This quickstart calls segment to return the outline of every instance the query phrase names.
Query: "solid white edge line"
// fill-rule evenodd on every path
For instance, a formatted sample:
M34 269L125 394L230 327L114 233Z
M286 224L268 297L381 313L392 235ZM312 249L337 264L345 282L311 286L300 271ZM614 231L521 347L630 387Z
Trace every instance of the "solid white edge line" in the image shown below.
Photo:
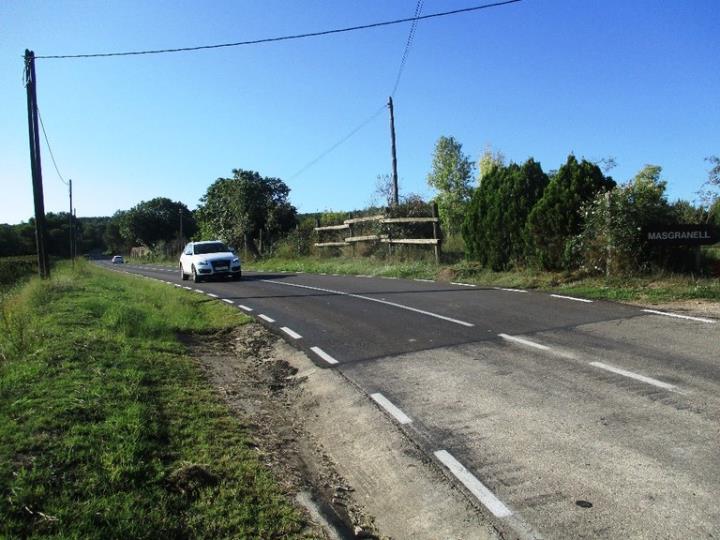
M430 279L414 278L413 281L419 282L434 283L435 281Z
M222 300L221 298L222 301L227 303L230 304L234 304L234 302L232 300L223 298Z
M533 347L542 350L549 350L550 347L541 344L525 339L514 336L512 336L502 333L498 334L498 336L505 340L511 341L531 347Z
M510 509L503 503L484 485L446 450L441 450L434 452L435 457L452 472L453 475L494 515L500 518L512 516Z
M253 309L247 306L243 305L238 305L239 308L243 310L248 312L252 312L253 310Z
M281 330L289 336L294 339L301 339L302 337L301 335L291 329L287 327L281 327Z
M657 379L656 379L632 372L600 362L590 362L590 365L620 375L646 383L652 385L668 390L673 390L677 388L677 386L672 384L666 383Z
M259 314L258 317L264 320L269 323L274 323L275 321L275 320L263 314Z
M211 293L207 292L209 293L205 293L209 296L214 298L218 298L218 295Z
M462 286L471 287L477 287L477 285L473 284L457 282L451 282L452 285Z
M666 316L676 318L714 324L718 321L710 319L700 317L696 317L678 314L649 309L643 309L642 311L653 314Z
M550 294L551 297L555 297L556 298L569 300L587 303L593 303L593 300L592 300L581 298L556 294Z
M324 351L320 348L316 346L312 347L311 346L311 350L321 358L331 365L338 364L338 361Z
M521 293L527 293L527 291L526 290L510 288L497 287L493 287L493 289L503 291Z
M374 393L369 396L384 409L394 418L401 424L408 424L413 421L401 410L397 407L384 396L380 393Z
M388 301L356 294L340 291L292 283L282 282L274 280L261 280L264 282L273 283L280 285L288 286L307 289L356 298L391 306L443 320L453 323L468 327L474 327L474 324L444 316L439 314Z

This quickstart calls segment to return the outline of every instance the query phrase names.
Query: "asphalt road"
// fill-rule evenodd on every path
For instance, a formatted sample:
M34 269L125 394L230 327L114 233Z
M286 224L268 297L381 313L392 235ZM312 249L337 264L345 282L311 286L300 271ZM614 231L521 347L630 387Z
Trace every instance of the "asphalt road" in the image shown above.
M720 321L704 318L679 318L614 303L584 301L542 293L420 281L288 273L248 273L241 282L182 283L176 271L154 266L124 266L120 269L158 279L169 285L197 289L249 313L305 351L322 368L337 369L365 391L485 514L508 536L556 538L719 538L720 531Z

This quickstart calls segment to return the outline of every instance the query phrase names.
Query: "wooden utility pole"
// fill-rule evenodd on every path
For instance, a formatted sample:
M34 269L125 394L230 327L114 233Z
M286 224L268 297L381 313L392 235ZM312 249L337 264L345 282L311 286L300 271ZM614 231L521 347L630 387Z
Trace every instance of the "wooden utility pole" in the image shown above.
M388 105L390 113L391 148L392 158L392 170L393 192L393 205L396 206L399 204L398 183L396 149L396 141L394 121L394 112L392 96L389 97Z
M69 224L70 228L69 232L70 236L70 256L72 260L74 267L75 251L75 235L73 214L72 189L72 180L70 179L68 180L69 194Z
M441 246L442 240L440 229L438 222L439 216L438 207L437 203L433 201L431 204L432 217L434 218L433 224L433 238L437 241L434 245L434 251L436 264L440 263Z
M50 275L49 262L47 250L47 239L40 152L36 87L35 60L34 52L26 49L25 54L25 82L27 94L28 121L30 156L33 188L35 219L35 231L39 273L42 278L48 278Z
M77 257L77 229L78 229L77 225L77 221L76 208L73 208L73 213L72 217L74 226L73 231L73 250L72 257L75 258Z

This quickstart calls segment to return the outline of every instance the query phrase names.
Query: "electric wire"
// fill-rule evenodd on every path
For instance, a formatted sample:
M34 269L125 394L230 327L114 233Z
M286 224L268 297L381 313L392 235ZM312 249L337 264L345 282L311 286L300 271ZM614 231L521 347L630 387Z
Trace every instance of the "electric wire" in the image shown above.
M38 108L38 116L46 144L49 152L56 172L59 178L66 186L69 185L67 181L66 182L60 172L58 167L51 147L48 139L42 118L42 117Z
M328 148L288 178L292 180L296 178L313 166L329 154L348 140L354 135L380 115L386 109L386 105L384 103L380 108L369 117Z
M423 0L418 0L416 5L415 14L405 46L401 60L400 65L393 88L390 94L393 98L395 95L407 60L408 54L413 42L419 16L422 11L423 4Z
M228 43L177 48L101 53L61 55L37 55L35 59L66 59L112 57L125 56L148 55L185 52L243 46L302 39L350 32L411 22L472 12L516 3L523 0L506 0L492 3L425 15L379 22L321 31L290 35L280 36Z
M352 130L292 175L288 180L293 180L305 172L348 140L382 113L385 109L387 105L383 106ZM413 40L418 17L422 10L423 0L418 0L416 6L412 24L405 46L396 78L391 95L394 96L400 81L401 76L406 62L407 56Z

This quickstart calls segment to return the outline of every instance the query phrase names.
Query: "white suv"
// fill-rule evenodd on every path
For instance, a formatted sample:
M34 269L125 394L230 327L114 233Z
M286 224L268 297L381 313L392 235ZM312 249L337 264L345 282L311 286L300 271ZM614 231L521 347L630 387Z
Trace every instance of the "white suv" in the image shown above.
M237 255L221 241L212 241L192 242L186 245L179 261L179 267L181 278L186 281L190 275L195 283L199 282L206 277L229 277L238 281L241 277L241 262Z

